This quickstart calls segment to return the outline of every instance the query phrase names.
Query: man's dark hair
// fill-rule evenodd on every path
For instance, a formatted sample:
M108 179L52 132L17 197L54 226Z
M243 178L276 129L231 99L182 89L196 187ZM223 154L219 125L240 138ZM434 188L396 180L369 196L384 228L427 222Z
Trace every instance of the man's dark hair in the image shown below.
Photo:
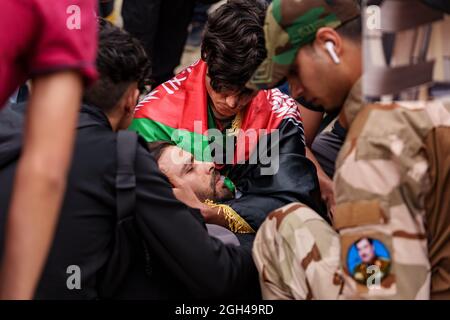
M351 40L355 42L361 42L362 40L362 18L360 14L359 16L348 21L344 23L335 30L342 36ZM361 10L362 7L361 0L353 0L354 4Z
M113 25L104 19L99 19L100 28L99 33L99 45L97 57L97 69L99 73L99 78L94 85L85 92L83 101L88 104L99 108L106 112L111 111L117 104L131 83L137 82L139 90L143 90L151 71L150 64L146 53L144 49L137 39L133 38L129 33Z
M231 91L240 93L245 91L245 85L262 62L267 55L265 46L264 33L263 28L267 6L266 2L262 0L230 0L220 7L209 16L206 26L202 46L202 58L206 63L208 67L208 75L211 80L211 87L217 92Z
M150 152L157 162L158 162L161 156L165 149L171 146L176 146L176 144L174 142L170 141L155 141L153 142L149 142L148 145Z
M336 30L341 36L349 39L355 42L361 42L362 38L362 20L361 16L359 16L355 18L346 22L337 28Z
M373 239L365 237L363 237L356 241L355 245L356 247L358 243L359 244L361 241L366 240L373 246Z

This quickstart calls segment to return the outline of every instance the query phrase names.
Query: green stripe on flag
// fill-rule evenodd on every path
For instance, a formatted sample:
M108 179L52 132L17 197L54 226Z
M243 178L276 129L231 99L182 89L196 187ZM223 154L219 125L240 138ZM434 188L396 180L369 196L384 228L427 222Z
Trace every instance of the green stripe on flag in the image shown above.
M133 121L129 129L138 132L147 142L166 141L171 141L184 150L193 154L196 160L212 162L211 152L209 146L208 137L203 135L185 130L172 128L159 122L144 118L135 118Z

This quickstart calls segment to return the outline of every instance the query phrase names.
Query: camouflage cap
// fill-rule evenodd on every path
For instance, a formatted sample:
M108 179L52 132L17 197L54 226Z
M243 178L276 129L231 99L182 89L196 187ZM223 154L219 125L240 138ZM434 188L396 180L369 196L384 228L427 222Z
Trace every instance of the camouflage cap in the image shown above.
M448 14L450 14L450 2L447 0L422 0L424 3L437 10L442 11Z
M357 0L274 0L269 7L266 16L264 28L267 53L268 57L264 60L246 86L253 89L263 89L270 88L278 84L287 75L291 65L294 61L298 50L303 46L314 41L317 30L323 27L328 27L337 28L344 23L360 16L360 9Z

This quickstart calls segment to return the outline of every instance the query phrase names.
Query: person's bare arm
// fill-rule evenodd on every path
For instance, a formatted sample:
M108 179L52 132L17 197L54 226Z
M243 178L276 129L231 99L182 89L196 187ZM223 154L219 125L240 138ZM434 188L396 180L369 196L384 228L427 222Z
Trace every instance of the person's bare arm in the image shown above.
M323 170L321 166L310 149L320 127L321 122L323 118L323 113L319 112L313 111L299 104L298 106L302 117L305 135L306 149L306 157L313 162L316 167L319 182L321 191L322 199L327 203L328 213L332 216L335 207L334 190L332 181Z
M27 110L23 151L18 165L7 223L5 249L0 272L0 299L31 299L33 295L49 251L65 189L67 172L70 164L83 86L81 76L76 72L68 71L35 78L33 82L33 88L31 98Z
M320 186L322 199L326 202L329 215L330 215L331 220L334 213L335 207L334 186L333 182L323 170L311 150L306 146L306 157L313 162L316 167L317 171L318 178Z
M306 145L310 148L319 130L323 117L323 113L310 110L299 104L298 106L303 120L303 124L305 135Z

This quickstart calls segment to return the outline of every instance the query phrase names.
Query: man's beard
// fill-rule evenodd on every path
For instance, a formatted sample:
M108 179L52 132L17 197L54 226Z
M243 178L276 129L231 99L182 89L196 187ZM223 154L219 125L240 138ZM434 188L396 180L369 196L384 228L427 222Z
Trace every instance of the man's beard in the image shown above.
M220 172L216 170L213 170L211 175L211 179L210 186L212 194L213 201L218 202L232 199L233 197L232 193L228 189L224 190L219 190L223 192L218 191L216 187L217 185L217 178L218 174L220 179Z

